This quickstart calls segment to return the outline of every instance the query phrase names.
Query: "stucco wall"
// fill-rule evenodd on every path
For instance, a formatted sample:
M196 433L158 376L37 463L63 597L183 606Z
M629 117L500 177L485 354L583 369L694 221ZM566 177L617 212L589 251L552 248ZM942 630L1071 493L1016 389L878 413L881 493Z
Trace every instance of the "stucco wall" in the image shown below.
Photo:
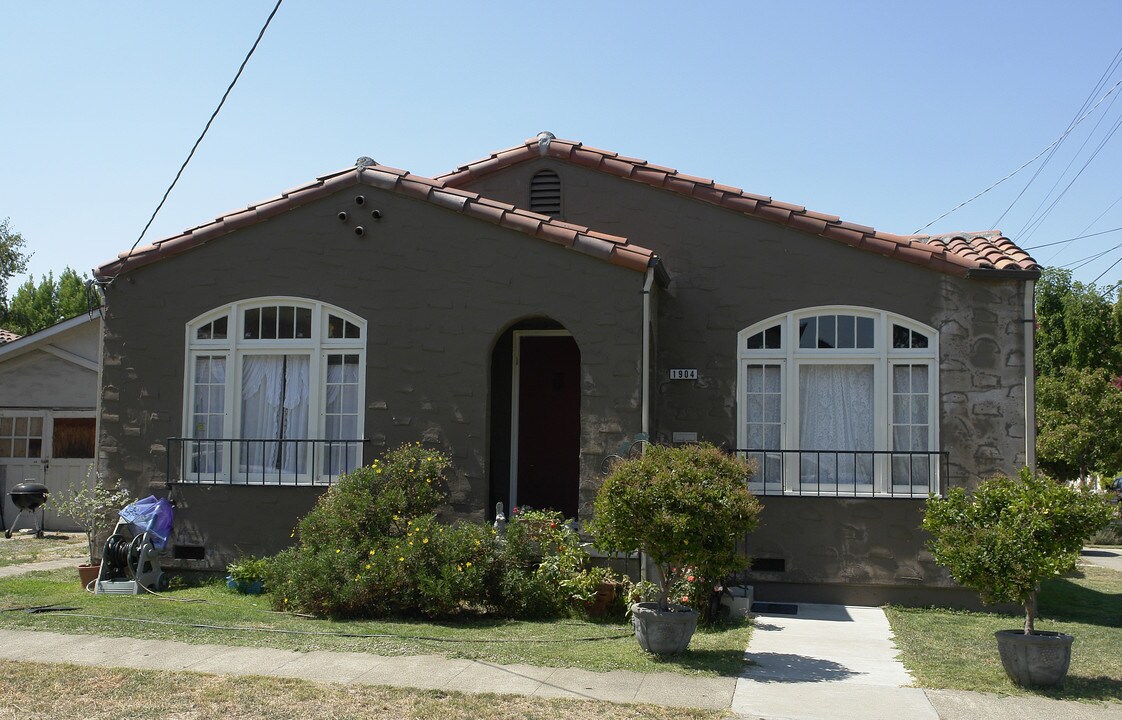
M1025 462L1024 349L1023 295L1026 284L1019 280L986 280L955 277L755 219L673 193L546 158L478 179L468 189L525 206L531 176L546 166L562 177L564 219L624 236L660 254L673 280L659 299L653 439L669 442L674 432L696 432L699 438L726 447L736 447L737 332L763 320L801 308L826 305L854 305L890 311L935 328L940 334L939 442L949 454L948 486L971 486L995 472L1013 472ZM786 560L785 574L753 574L754 580L817 584L901 586L910 583L949 588L948 576L930 562L919 526L922 502L893 499L849 499L765 498L764 523L747 544L750 554ZM695 383L668 380L669 368L698 368L699 378Z
M275 295L319 299L368 319L365 433L370 439L365 459L407 441L423 441L452 453L455 466L449 510L460 516L483 518L487 503L488 378L493 342L516 320L536 316L552 318L571 332L582 353L582 500L591 500L601 459L640 427L639 384L642 274L418 201L363 186L326 198L119 278L107 291L101 445L105 469L142 493L165 482L164 438L182 435L185 325L200 314L236 300ZM238 552L272 552L287 543L295 519L310 507L320 490L295 488L195 487L181 485L174 492L179 504L175 533L180 543L208 546L208 565L219 564ZM342 209L355 213L354 195L365 195L364 214L379 208L383 219L363 222L368 234L360 238L335 216Z
M97 372L42 350L41 346L52 346L93 363L97 363L99 323L96 319L90 322L85 322L50 337L35 346L0 359L0 407L17 408L93 409L96 405L97 389Z

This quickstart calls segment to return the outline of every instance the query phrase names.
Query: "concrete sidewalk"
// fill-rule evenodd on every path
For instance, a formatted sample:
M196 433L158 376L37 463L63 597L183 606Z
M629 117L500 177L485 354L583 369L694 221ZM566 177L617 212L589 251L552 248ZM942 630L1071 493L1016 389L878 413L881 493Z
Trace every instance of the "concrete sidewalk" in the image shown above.
M295 678L323 682L372 684L473 693L489 692L517 694L540 697L602 700L620 703L648 703L676 707L691 707L721 710L729 707L737 679L688 676L675 673L595 672L569 668L546 668L521 665L499 665L481 661L450 659L434 655L391 657L368 654L318 651L304 653L277 649L195 644L121 637L111 637L0 629L0 659L156 670L189 671L226 675L254 675Z
M57 559L25 564L0 567L0 578L10 577L30 572L39 571L51 571L70 567L72 568L81 563L87 560L83 557L81 558L69 558Z

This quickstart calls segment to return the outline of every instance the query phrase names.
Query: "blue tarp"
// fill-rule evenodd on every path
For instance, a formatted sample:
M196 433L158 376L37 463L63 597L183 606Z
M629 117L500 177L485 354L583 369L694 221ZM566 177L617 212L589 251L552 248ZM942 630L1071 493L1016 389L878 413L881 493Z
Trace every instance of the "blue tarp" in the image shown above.
M119 512L120 517L129 523L132 531L137 535L149 531L154 546L159 549L163 549L166 545L172 528L173 516L173 508L167 499L150 496L130 504Z

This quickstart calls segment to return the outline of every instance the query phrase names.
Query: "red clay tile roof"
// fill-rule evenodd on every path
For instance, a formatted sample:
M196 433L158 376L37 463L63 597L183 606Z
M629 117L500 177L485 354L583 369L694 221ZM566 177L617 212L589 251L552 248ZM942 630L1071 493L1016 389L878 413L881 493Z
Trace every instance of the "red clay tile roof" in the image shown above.
M0 344L4 344L11 342L20 338L21 336L18 334L8 330L0 328Z
M652 251L632 243L626 238L606 234L485 198L475 193L447 186L439 181L385 166L373 164L368 166L351 168L321 177L314 182L287 191L276 197L218 217L213 221L125 253L95 269L95 275L102 280L109 280L120 274L186 251L232 231L264 220L351 186L363 184L421 200L593 256L628 269L644 272L656 257Z
M578 142L553 138L542 140L538 136L514 147L494 153L435 179L450 187L458 187L511 166L543 156L599 171L691 197L760 219L790 227L876 253L958 276L981 270L1021 271L1031 278L1040 272L1035 260L998 231L936 235L901 236L843 221L837 216L823 214L717 183L709 179L691 176L641 160L586 146Z

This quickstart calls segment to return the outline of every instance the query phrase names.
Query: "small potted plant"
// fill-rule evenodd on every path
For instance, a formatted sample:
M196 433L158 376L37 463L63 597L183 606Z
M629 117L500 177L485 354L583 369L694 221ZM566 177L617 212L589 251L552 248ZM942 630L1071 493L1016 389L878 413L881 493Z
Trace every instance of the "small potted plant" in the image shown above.
M87 481L78 487L71 483L60 493L53 493L48 500L50 507L59 514L67 516L78 524L86 536L88 547L88 564L78 566L80 581L84 588L97 578L101 561L99 544L103 537L108 534L115 522L118 512L132 501L130 494L122 488L120 478L111 486L105 482L105 476L91 465L87 472Z
M748 566L749 558L737 548L747 533L755 529L761 506L746 486L753 468L740 458L723 453L710 444L676 446L650 445L642 456L627 459L617 464L598 492L589 529L597 547L607 552L643 551L659 572L658 602L636 602L631 609L637 639L643 649L656 654L674 654L686 649L698 621L698 610L671 600L671 591L683 571L711 583Z
M245 556L241 560L227 565L227 586L231 589L243 594L257 595L264 591L264 580L268 567L268 559L251 556Z
M955 581L978 591L983 603L1016 603L1024 608L1025 618L1023 629L995 632L1003 665L1011 680L1021 686L1060 684L1066 675L1071 657L1072 635L1035 630L1036 602L1041 582L1073 569L1085 539L1108 522L1112 511L1101 496L1072 488L1041 475L1034 475L1025 467L1016 479L1001 475L983 482L971 496L961 488L952 489L945 498L929 497L922 527L932 535L928 544L936 562L948 568Z

